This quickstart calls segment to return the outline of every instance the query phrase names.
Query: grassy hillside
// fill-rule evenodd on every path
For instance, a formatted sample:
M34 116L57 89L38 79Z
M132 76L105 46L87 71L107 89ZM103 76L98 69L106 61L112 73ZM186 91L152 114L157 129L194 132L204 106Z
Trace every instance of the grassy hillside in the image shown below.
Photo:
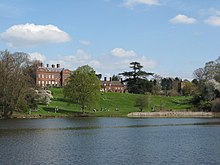
M95 108L96 112L91 111L93 110L87 110L87 114L88 113L93 116L125 116L129 113L138 111L138 108L134 106L136 98L140 95L135 94L121 93L105 93L103 94L102 94L98 104ZM68 115L72 114L75 115L79 113L80 109L78 105L67 102L63 97L62 88L52 88L51 90L53 93L54 98L52 102L50 103L48 107L44 105L39 105L39 111L34 113L42 114L58 115ZM158 96L150 96L149 103L150 101L150 105L147 110L146 108L144 111L152 111L152 109L157 110L183 110L188 109L191 107L188 103L189 97L178 96L174 97ZM59 111L58 113L54 113L55 106L56 107L58 107Z

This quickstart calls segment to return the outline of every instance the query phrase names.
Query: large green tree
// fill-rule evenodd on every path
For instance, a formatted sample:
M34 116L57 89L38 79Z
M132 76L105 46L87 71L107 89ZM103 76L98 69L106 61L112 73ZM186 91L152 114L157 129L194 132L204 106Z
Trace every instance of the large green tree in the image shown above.
M144 71L142 71L143 66L138 62L131 62L130 65L130 69L131 67L132 71L120 73L119 75L121 75L125 77L124 83L125 81L127 84L127 89L129 93L133 93L142 94L147 92L151 92L152 90L152 88L153 84L146 78L150 75L153 75L153 73L149 73Z
M64 88L64 96L70 100L71 102L79 104L81 108L82 113L84 113L86 108L90 108L96 104L99 98L100 94L100 81L97 77L94 70L90 66L86 65L85 65L78 68L74 71L72 73L67 84Z
M34 102L34 95L33 84L31 80L30 71L30 69L31 63L30 63L28 55L24 53L13 53L13 54L6 50L7 51L1 51L0 54L0 108L3 117L8 117L12 115L13 111L20 111L27 110L30 108L34 108L36 107L36 103L32 103Z

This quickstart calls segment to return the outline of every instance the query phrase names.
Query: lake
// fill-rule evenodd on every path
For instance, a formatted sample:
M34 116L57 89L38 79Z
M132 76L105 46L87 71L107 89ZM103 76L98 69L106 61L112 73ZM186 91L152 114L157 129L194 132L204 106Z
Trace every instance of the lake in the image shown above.
M0 120L0 164L5 165L59 165L70 165L74 164L87 165L117 165L142 165L146 164L159 165L212 165L220 164L220 119L216 118L134 118L56 118L52 119L28 119Z

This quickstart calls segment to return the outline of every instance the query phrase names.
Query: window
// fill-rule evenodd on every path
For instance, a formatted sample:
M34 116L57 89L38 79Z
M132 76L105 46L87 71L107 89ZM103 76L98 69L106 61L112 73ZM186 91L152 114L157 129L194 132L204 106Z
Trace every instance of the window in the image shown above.
M49 75L49 80L51 77L51 75Z
M38 74L38 78L40 78L40 74Z
M54 79L54 75L52 75L52 79Z
M42 74L42 78L44 78L44 74Z
M48 78L48 75L46 73L46 78Z
M41 83L41 81L38 81L39 86Z

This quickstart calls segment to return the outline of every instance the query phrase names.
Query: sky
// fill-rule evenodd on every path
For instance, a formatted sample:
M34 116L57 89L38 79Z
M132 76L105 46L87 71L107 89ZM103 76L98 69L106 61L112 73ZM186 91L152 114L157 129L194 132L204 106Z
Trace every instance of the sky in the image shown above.
M40 60L45 64L61 64L61 67L67 68L73 70L82 65L90 65L97 73L101 73L104 76L111 76L126 71L130 71L129 63L135 61L140 62L144 71L151 72L164 77L178 77L184 79L192 79L195 70L204 66L206 62L216 60L220 55L220 0L61 0L44 0L39 1L33 0L0 0L0 50L8 50L12 53L17 52L24 52L29 54L31 59L36 59Z

